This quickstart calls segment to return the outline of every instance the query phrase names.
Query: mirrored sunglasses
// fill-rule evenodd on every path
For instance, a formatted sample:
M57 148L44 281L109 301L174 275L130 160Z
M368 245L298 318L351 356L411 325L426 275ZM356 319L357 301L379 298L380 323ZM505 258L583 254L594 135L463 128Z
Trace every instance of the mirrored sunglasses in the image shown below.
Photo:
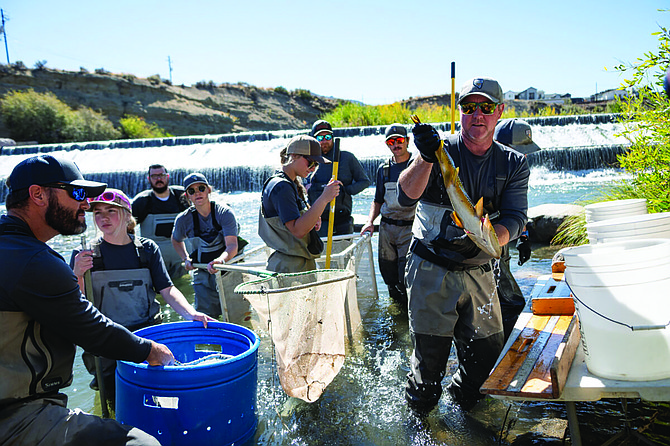
M316 140L320 142L325 139L327 141L333 140L332 139L332 134L326 134L324 135L319 135L314 138L318 139Z
M189 195L193 195L196 193L196 189L194 187L190 187L186 190ZM206 192L204 191L208 188L206 186L201 184L197 187L197 191L202 192Z
M403 144L405 141L405 137L399 136L398 137L392 138L390 138L386 140L386 144L390 147L392 147L396 144Z
M93 199L89 198L88 201L91 202L109 202L119 204L117 198L122 202L126 204L128 208L131 208L131 204L129 200L124 196L113 191L105 191L104 193Z
M498 104L496 103L487 102L477 103L472 102L470 103L464 103L460 104L461 109L464 114L469 115L474 114L476 109L480 109L483 114L488 115L493 114Z
M44 185L46 187L62 189L67 191L71 198L79 202L85 201L87 197L86 190L85 188L71 185L68 184L56 183Z

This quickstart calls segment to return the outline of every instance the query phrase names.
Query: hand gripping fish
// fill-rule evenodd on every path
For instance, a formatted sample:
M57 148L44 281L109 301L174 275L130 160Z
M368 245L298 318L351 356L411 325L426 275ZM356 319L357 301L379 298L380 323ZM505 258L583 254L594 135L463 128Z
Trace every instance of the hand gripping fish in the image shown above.
M470 239L484 252L495 258L501 258L501 248L496 234L487 214L484 214L483 201L481 197L475 206L473 206L463 187L458 175L459 168L455 167L451 157L444 149L442 140L436 153L446 190L452 205L453 211L451 216L455 224L464 230ZM416 124L422 123L417 115L412 115L411 119Z

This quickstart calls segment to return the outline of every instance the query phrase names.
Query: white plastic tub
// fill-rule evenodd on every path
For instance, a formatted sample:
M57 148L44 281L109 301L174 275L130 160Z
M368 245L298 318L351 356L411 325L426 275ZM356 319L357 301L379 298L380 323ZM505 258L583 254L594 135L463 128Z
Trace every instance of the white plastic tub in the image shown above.
M631 199L627 200L619 200L596 203L585 206L585 215L587 223L596 222L633 215L641 215L647 213L647 206L646 199Z
M667 325L670 321L670 239L646 239L576 247L564 251L566 267L566 280L575 298L575 304L579 317L587 368L595 375L611 379L642 381L670 378L670 329Z

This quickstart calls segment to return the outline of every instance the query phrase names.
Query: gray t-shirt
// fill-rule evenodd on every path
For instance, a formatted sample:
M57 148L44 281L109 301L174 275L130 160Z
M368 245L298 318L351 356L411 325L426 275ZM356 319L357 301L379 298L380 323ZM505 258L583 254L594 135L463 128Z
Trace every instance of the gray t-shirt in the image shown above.
M200 226L200 238L207 243L212 243L220 231L224 237L238 235L238 227L235 216L229 206L214 203L214 213L211 213L205 218L192 208L185 210L176 217L174 228L172 233L172 237L179 242L195 237L192 212L196 213ZM212 220L212 216L215 218L222 230L217 230Z

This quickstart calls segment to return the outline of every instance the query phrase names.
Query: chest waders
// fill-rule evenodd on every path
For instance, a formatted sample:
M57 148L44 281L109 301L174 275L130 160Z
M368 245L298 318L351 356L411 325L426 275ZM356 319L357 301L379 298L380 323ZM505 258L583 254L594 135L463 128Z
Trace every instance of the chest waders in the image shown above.
M170 214L148 214L140 226L140 232L141 236L153 240L159 247L162 257L167 269L171 276L178 275L182 276L185 272L182 266L182 260L177 253L174 248L171 241L171 236L173 225L178 213L172 213ZM187 252L189 248L190 244L187 240Z
M268 260L268 269L277 272L286 272L307 271L316 269L315 259L321 256L323 249L323 243L317 233L313 228L302 238L295 237L282 222L279 216L271 217L266 217L265 210L261 202L258 232L263 241L274 251ZM269 178L263 186L263 190L269 187L266 196L269 196L273 188L282 181L292 183L282 172ZM306 205L299 197L296 190L296 202L302 216L306 210ZM269 183L275 179L280 179L271 184Z
M100 252L100 245L103 239L98 239L91 244L94 264L91 274L94 304L103 314L132 331L143 327L160 323L160 306L156 299L146 252L138 238L131 236L140 262L140 268L123 270L105 270L104 260Z

